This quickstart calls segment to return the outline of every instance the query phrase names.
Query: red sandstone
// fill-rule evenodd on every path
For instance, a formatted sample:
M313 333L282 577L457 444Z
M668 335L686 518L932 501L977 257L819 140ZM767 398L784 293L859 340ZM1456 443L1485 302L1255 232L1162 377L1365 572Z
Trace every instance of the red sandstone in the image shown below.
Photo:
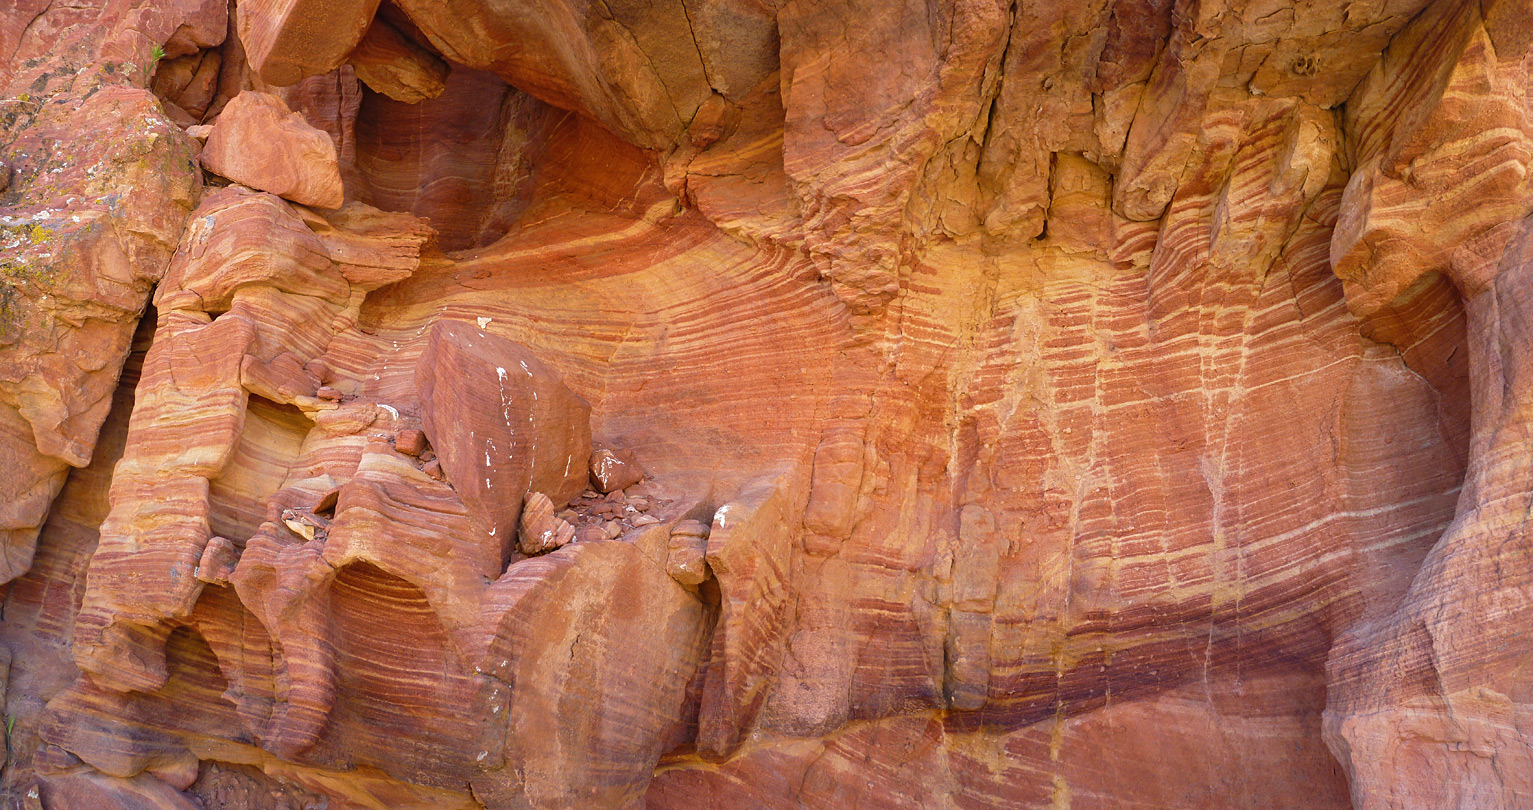
M0 685L7 709L5 801L22 808L1014 808L1518 808L1533 804L1530 374L1533 273L1533 11L1510 0L1360 3L1095 0L576 2L202 0L69 5L22 0L0 16L0 626Z

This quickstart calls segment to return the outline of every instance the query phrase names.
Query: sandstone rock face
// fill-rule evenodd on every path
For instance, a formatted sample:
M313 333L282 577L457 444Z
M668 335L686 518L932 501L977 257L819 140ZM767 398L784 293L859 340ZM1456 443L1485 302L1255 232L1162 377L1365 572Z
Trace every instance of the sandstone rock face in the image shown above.
M1511 0L1361 3L1056 0L566 2L219 0L62 5L24 0L0 15L0 622L7 805L30 808L1237 808L1513 809L1533 804L1530 384L1533 338L1533 11Z
M162 277L184 223L201 192L202 179L192 147L142 84L152 42L167 38L198 11L193 3L169 3L150 8L99 15L29 6L5 12L0 28L0 84L6 87L0 113L0 133L7 184L0 196L0 454L6 470L0 477L0 582L9 582L29 569L36 536L69 468L88 465L149 289Z

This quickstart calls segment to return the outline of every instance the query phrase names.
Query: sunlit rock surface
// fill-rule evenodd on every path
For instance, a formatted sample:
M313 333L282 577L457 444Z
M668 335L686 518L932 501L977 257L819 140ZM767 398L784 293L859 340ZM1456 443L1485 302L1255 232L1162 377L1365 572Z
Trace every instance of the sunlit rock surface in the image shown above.
M1512 0L1354 2L707 0L648 2L201 0L58 3L24 0L0 11L0 637L6 724L5 802L36 808L1251 808L1468 809L1533 807L1533 475L1533 180L1533 10Z

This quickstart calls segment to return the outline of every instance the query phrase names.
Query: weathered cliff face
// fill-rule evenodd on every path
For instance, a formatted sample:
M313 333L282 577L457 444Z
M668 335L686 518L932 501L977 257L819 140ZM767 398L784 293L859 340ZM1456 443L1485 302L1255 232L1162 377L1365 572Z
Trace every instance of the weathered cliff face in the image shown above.
M1533 10L1510 0L1222 3L1217 0L677 0L655 3L206 0L22 3L0 15L0 461L7 800L28 808L1105 807L1515 808L1533 805L1533 590L1529 587L1533 374Z

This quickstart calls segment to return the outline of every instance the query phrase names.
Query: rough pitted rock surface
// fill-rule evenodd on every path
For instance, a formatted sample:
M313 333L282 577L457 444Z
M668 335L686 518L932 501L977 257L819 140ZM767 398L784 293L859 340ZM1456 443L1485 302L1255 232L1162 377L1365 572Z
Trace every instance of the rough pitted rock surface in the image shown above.
M0 9L0 650L6 729L3 802L23 808L1130 808L1506 809L1533 807L1533 432L1533 10L1514 0L1085 0L734 0L582 3L571 0L196 0L57 3L21 0Z

